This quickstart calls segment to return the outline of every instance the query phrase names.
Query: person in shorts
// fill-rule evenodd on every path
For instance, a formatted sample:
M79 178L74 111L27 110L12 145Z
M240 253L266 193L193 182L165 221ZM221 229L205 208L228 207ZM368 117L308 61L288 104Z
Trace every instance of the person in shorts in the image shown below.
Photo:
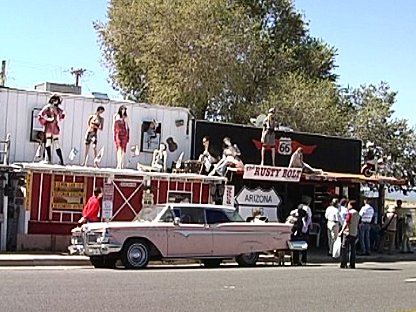
M88 121L88 127L85 136L85 155L83 164L85 167L88 163L88 156L91 144L94 152L94 157L97 158L97 148L98 134L98 130L103 130L104 119L101 115L103 114L105 110L103 106L99 106L96 111L96 113L89 116Z

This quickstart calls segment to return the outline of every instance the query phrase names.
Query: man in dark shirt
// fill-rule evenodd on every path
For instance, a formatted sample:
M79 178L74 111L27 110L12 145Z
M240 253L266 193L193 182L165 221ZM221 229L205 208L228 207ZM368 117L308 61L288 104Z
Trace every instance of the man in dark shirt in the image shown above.
M94 189L94 195L90 197L82 212L82 218L77 222L81 224L84 223L92 222L96 222L100 221L100 217L99 217L101 209L100 204L100 200L102 197L102 190L99 186Z

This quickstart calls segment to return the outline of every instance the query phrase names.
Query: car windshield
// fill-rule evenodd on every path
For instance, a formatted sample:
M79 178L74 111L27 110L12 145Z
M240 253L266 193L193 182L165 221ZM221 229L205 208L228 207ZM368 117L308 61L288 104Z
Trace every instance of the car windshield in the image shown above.
M142 208L138 214L133 220L134 221L154 221L159 214L165 207L166 206L153 206L149 207L146 207Z
M244 220L239 214L236 210L226 209L225 208L225 212L228 217L230 221L235 222L245 222Z

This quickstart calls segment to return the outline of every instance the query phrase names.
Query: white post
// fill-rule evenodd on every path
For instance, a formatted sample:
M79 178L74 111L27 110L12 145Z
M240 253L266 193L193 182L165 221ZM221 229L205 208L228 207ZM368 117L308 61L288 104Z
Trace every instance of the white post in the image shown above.
M8 174L4 172L4 176L5 180L2 181L3 187L3 221L1 229L1 251L6 251L7 240L7 236L8 210L8 197L6 194L5 190L8 183Z

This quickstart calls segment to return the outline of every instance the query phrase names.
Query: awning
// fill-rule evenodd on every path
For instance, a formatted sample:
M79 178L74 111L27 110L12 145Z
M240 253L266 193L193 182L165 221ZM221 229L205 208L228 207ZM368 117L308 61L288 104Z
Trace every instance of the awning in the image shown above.
M361 174L344 173L332 172L324 172L320 174L307 174L303 173L302 176L301 181L308 181L331 182L338 182L361 183L388 184L391 185L406 185L407 181L404 179L398 179L393 177L389 177L380 175L376 175L369 177L367 177Z
M308 181L311 182L332 182L355 183L363 183L384 184L402 186L407 184L407 180L391 177L379 175L374 175L370 177L367 177L361 174L334 172L329 172L323 171L318 173L310 174L302 173L300 176L299 168L278 167L266 166L262 166L255 164L247 164L242 168L228 168L228 171L239 175L243 175L243 179L252 180L257 180L275 182L285 182L296 183ZM293 170L297 170L296 174L294 174Z

